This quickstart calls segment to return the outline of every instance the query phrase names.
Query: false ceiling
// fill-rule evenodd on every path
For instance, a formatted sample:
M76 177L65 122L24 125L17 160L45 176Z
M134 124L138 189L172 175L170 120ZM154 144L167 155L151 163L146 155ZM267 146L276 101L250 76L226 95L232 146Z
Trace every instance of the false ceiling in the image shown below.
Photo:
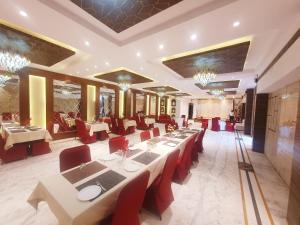
M239 86L240 81L238 80L232 80L230 81L226 81L212 82L206 85L207 86L203 86L199 83L194 84L201 89L204 90L221 89L231 89L238 88Z
M179 90L172 87L168 86L157 86L153 87L148 87L143 89L155 92L170 92L177 91Z

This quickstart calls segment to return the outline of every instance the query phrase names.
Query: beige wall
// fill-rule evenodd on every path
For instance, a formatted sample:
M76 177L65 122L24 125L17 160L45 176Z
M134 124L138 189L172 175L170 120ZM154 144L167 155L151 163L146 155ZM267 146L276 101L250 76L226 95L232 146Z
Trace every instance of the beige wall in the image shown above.
M206 118L219 117L220 117L224 119L228 118L229 114L233 107L233 100L231 99L226 99L222 100L216 99L202 99L204 100L199 100L195 102L194 107L196 107L196 115L194 115L195 118L195 116L199 117L201 116Z
M8 85L4 87L0 87L0 114L4 112L10 112L14 113L19 112L19 90L18 85Z
M267 128L266 132L265 153L273 165L280 175L289 186L290 184L291 173L293 154L293 148L294 144L295 130L297 115L297 111L299 95L300 82L298 81L279 90L270 94L269 96L268 115Z

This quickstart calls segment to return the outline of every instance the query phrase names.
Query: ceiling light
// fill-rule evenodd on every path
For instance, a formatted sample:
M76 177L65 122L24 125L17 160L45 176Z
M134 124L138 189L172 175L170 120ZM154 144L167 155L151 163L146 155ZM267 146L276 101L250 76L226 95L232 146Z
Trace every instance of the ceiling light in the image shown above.
M6 75L0 75L0 87L4 87L5 86L7 81L11 79L11 77Z
M24 17L28 17L28 15L25 11L21 10L20 9L19 14Z
M203 68L197 73L193 76L193 79L200 83L203 87L204 87L211 82L216 78L216 74L214 73L215 72L206 67L205 67Z
M224 90L218 89L214 89L210 91L211 94L215 96L221 96L224 92Z
M90 45L89 41L85 41L84 43L86 46L90 46Z
M239 21L235 21L233 24L233 27L237 27L241 24L240 23Z
M164 45L162 44L160 44L159 47L160 50L164 49Z
M192 34L190 37L191 40L196 40L197 38L197 34Z
M139 52L137 52L136 55L137 57L141 57L141 53Z
M159 97L162 97L166 94L163 92L159 92L157 93Z
M84 69L87 71L89 71L89 68Z
M126 91L130 88L131 84L128 82L121 82L119 83L119 87L120 87L122 91Z
M32 62L25 57L21 56L21 55L8 52L0 52L0 67L7 71L14 73L15 72L27 66Z
M96 65L94 65L94 68L97 69L99 67Z
M111 64L109 62L105 62L105 65L108 66Z

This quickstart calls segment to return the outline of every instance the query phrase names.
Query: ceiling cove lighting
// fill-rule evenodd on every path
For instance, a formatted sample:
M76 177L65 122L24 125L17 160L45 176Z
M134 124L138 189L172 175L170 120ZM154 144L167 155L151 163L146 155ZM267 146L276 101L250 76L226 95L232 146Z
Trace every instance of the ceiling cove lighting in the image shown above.
M193 79L200 83L203 87L204 87L211 82L216 78L216 75L213 70L210 69L206 67L202 69L193 76Z
M120 81L119 86L121 89L121 90L125 92L126 91L130 88L131 84L128 82L121 82Z
M0 75L0 87L4 87L5 86L7 81L11 79L11 77L6 75Z
M4 69L6 71L14 73L15 72L27 66L32 62L25 57L21 56L21 55L8 52L0 52L0 67Z
M139 52L137 52L136 55L137 57L141 57L141 53Z

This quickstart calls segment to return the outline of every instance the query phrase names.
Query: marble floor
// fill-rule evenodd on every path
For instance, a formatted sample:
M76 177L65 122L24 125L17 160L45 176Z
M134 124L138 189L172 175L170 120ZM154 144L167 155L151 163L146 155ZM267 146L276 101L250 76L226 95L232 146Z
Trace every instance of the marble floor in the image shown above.
M242 201L236 149L236 141L234 133L224 132L216 132L208 131L204 139L204 152L200 155L198 164L194 165L188 178L183 185L172 184L175 200L169 209L163 214L162 222L155 216L143 210L141 214L141 225L218 225L222 224L235 225L244 224L243 201ZM36 157L31 157L25 160L7 164L0 166L0 203L1 207L0 214L0 225L58 225L57 220L48 207L46 203L41 203L37 212L26 202L33 189L41 177L59 173L59 167L58 158L59 154L63 149L80 144L79 140L69 139L70 140L52 142L51 145L53 152L49 154ZM276 225L286 225L285 216L287 201L288 189L272 167L264 155L255 153L248 151L250 157ZM90 145L92 158L97 159L101 153L108 151L107 141L94 143ZM139 141L139 136L137 132L136 134L127 136L131 144ZM249 145L250 141L248 137L243 137L245 141L245 145ZM248 146L248 150L252 147Z

